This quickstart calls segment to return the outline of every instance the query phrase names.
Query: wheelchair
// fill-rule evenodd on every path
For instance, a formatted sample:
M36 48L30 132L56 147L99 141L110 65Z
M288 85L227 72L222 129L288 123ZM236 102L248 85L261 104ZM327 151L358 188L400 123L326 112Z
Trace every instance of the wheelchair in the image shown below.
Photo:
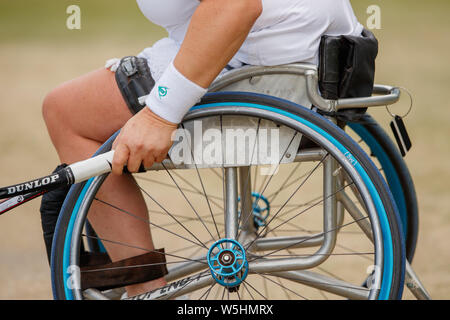
M375 84L373 97L326 100L319 93L317 66L298 63L273 67L247 66L227 72L217 78L202 101L192 108L181 123L168 159L132 176L147 202L150 219L140 221L152 228L154 243L168 247L158 253L164 256L166 286L134 298L146 300L173 299L187 295L192 299L401 299L405 283L417 299L428 299L428 294L409 264L412 260L417 239L418 211L414 186L407 167L394 143L370 115L364 114L355 122L333 116L344 110L392 105L400 99L400 90L395 87ZM61 211L53 242L52 269L53 292L56 299L119 299L123 294L126 281L105 287L92 285L82 280L96 272L100 275L107 267L84 266L84 254L106 254L105 244L131 246L111 239L100 238L88 224L91 206L101 205L113 212L136 220L133 212L102 200L97 191L110 173L104 173L72 186ZM110 152L116 133L95 154L100 155ZM159 263L119 267L124 279L130 270Z

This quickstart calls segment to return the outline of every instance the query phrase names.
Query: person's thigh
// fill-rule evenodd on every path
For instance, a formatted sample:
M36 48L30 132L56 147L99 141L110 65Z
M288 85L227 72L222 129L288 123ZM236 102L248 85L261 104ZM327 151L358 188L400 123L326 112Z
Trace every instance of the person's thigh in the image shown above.
M105 141L115 132L123 126L132 115L127 106L115 81L115 74L107 69L99 69L62 84L50 92L45 98L43 108L43 114L52 140L59 153L59 151L65 148L62 146L75 147L84 139L89 140L93 143L101 143Z
M43 111L48 130L62 162L69 164L90 157L99 147L106 140L126 123L132 116L115 82L115 74L107 69L100 69L92 72L58 86L48 94L44 102ZM116 261L144 253L142 249L149 250L154 250L148 224L141 221L148 221L148 211L143 197L132 176L128 175L109 175L96 195L102 201L127 210L140 218L131 217L128 215L118 214L116 209L99 202L93 203L88 218L96 232L101 238L113 239L119 243L129 243L136 247L118 246L111 243L104 244L112 260Z

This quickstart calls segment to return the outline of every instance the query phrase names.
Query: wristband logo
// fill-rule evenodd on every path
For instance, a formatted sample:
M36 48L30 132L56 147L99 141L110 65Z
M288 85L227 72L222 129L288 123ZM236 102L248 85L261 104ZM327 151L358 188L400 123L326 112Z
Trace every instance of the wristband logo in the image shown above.
M158 88L158 94L160 99L164 98L168 93L169 88L168 87L160 86Z

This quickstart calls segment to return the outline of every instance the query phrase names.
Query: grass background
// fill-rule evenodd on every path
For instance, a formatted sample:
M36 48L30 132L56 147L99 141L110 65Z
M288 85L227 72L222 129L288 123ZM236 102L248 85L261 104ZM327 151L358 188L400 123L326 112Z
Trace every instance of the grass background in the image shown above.
M135 54L165 35L165 31L147 21L138 8L135 1L84 0L80 1L20 0L0 0L0 151L0 185L7 185L45 174L54 168L58 161L47 134L41 115L41 102L47 92L60 83L102 66L107 58ZM375 4L381 7L382 29L374 31L380 42L380 52L377 62L377 83L407 87L414 95L414 109L405 120L413 142L413 148L406 158L415 182L420 206L420 230L418 247L413 266L434 298L447 300L450 296L450 252L447 245L450 229L449 191L450 171L449 167L450 109L448 98L450 86L450 66L448 55L450 48L450 2L446 0L414 1L407 0L353 0L354 9L361 23L366 24L368 6ZM0 299L51 299L50 280L41 232L38 200L0 217ZM81 30L67 30L66 25L66 7L75 3L81 7ZM384 108L370 111L382 125L388 128L389 117ZM402 115L408 108L409 99L405 96L392 110Z

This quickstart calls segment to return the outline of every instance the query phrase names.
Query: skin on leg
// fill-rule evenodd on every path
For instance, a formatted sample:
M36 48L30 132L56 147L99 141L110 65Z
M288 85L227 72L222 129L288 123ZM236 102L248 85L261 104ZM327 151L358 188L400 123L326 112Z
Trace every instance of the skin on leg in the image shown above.
M100 69L65 83L56 88L46 96L43 105L43 115L52 141L58 153L61 162L69 164L89 157L114 133L121 128L132 115L123 99L115 81L114 73L106 69ZM116 261L143 254L154 249L150 231L149 224L145 223L148 219L148 211L144 200L133 178L129 175L110 175L106 180L99 191L98 198L141 218L134 218L97 201L94 202L87 217L100 238L111 240L125 245L120 245L105 241L103 243L112 260ZM150 282L127 287L129 296L148 291L166 284L165 280L161 278Z

